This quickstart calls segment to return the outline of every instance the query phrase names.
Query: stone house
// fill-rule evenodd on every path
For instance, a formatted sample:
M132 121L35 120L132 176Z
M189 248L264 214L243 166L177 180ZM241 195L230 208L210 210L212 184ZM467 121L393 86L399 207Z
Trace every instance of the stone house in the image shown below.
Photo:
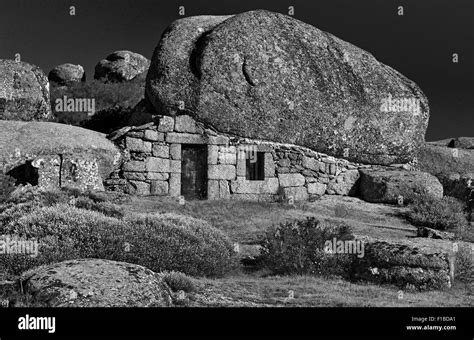
M124 162L120 169L105 181L105 188L112 190L121 190L138 195L166 195L188 199L243 199L273 201L280 199L299 200L310 200L325 194L346 195L356 195L359 177L359 169L366 169L372 166L353 163L346 160L332 157L300 146L249 139L219 133L186 115L178 116L159 116L157 121L136 127L126 127L112 133L109 137L120 148Z

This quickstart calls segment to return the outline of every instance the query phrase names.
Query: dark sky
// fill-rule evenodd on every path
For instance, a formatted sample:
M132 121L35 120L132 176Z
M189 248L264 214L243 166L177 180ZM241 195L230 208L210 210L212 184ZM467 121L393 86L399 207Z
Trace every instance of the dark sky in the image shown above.
M113 51L123 49L134 51L150 58L162 32L169 23L178 18L178 6L185 6L186 16L209 14L215 15L232 14L254 9L266 9L287 14L289 6L294 6L296 18L302 20L370 52L380 61L396 69L419 85L429 98L431 110L430 124L427 135L427 141L457 136L474 136L473 87L474 60L473 56L474 26L473 21L474 0L297 0L242 0L234 1L212 0L191 1L123 0L0 0L0 58L13 58L15 53L20 53L23 61L38 65L47 73L56 65L67 62L84 65L88 79L92 78L95 64ZM404 5L405 16L398 16L396 8ZM459 64L452 63L452 53L459 53ZM76 8L76 16L69 16L69 8L73 4Z

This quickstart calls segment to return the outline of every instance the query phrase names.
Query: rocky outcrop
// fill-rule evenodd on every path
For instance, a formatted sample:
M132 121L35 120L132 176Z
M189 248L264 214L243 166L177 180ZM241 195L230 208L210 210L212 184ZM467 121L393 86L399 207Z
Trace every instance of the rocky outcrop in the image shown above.
M458 137L441 141L429 142L424 145L420 148L417 156L419 169L434 175L439 179L443 186L445 195L452 196L467 202L469 201L469 196L474 189L474 149L473 151L474 138L464 137Z
M49 82L53 82L59 85L65 85L76 82L84 82L86 79L85 71L81 65L76 65L68 63L62 64L57 66L50 71L48 75Z
M412 160L419 146L423 142L429 116L428 101L416 84L391 68L379 62L369 53L312 26L285 15L259 10L231 16L214 17L210 16L194 17L177 20L168 27L154 52L146 83L146 97L160 114L170 115L186 113L222 132L250 138L301 145L319 152L361 163L380 164L406 163Z
M382 203L397 203L399 196L402 196L405 202L406 202L415 195L427 194L439 198L443 198L443 187L437 178L427 173L414 171L388 170L361 170L360 192L363 199L369 202Z
M0 120L20 120L24 121L43 120L47 120L51 118L51 113L49 87L49 83L47 78L43 71L37 66L23 62L16 62L13 60L5 60L0 59Z
M163 307L170 306L172 302L172 294L169 288L158 275L146 268L138 265L99 259L82 259L80 260L71 260L35 268L23 274L20 278L24 292L29 295L37 307Z
M150 64L150 61L142 55L129 51L115 51L97 64L95 68L94 79L99 79L111 82L121 82L133 80L136 77L146 73Z
M384 283L393 284L405 289L413 289L424 290L439 289L451 287L452 281L450 274L451 271L448 256L443 253L425 253L416 248L391 243L374 241L364 243L364 257L355 259L352 268L352 279L368 281L378 283Z
M62 124L43 122L24 122L0 121L0 129L2 133L0 137L0 168L14 176L20 183L24 181L44 187L71 186L86 189L103 190L102 180L106 178L119 166L121 158L120 150L102 134L89 130ZM26 179L27 175L35 178Z

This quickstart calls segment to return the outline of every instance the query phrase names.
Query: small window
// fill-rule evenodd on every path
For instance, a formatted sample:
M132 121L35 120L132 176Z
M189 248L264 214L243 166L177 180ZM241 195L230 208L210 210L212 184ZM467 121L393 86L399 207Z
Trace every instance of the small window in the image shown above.
M256 152L258 153L249 154L247 158L246 159L246 179L249 180L264 180L264 152Z

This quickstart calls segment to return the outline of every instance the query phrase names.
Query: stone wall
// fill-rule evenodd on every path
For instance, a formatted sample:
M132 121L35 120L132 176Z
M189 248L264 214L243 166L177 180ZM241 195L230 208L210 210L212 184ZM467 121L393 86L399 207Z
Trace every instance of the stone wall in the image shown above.
M158 117L157 121L137 127L125 127L108 136L122 149L124 162L121 169L113 174L104 184L111 190L122 190L139 195L168 195L177 197L181 196L181 145L186 144L196 144L207 145L208 183L208 199L243 199L272 201L280 199L286 199L295 201L313 199L325 194L344 195L354 195L358 192L359 170L372 167L371 166L353 163L294 145L261 141L221 134L206 127L189 116L183 115L177 117L165 116ZM264 160L263 178L259 180L247 180L246 175L246 159L256 157L259 152Z

